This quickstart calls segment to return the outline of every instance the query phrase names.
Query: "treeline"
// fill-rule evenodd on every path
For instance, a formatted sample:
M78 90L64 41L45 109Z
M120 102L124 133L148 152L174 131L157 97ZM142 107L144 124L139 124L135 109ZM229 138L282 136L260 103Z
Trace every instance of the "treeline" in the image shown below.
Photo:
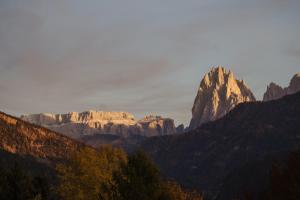
M29 173L20 165L18 163L14 163L11 168L3 168L1 165L0 172L0 200L38 200L54 198L54 196L50 192L50 186L47 178L43 176L36 176Z
M1 163L0 172L0 200L54 200L58 199L65 200L203 200L203 196L199 193L195 191L187 191L175 182L166 180L161 177L158 169L143 151L138 151L129 156L119 149L113 148L110 146L104 146L99 149L83 148L79 151L73 154L69 160L63 163L57 163L53 179L40 173L37 174L35 169L29 170L17 162L14 164ZM300 199L300 151L289 154L288 163L281 165L274 163L270 175L270 183L269 187L261 196L260 200L293 200ZM249 200L253 199L251 193L247 193L242 199ZM44 172L49 175L48 170Z
M161 178L158 168L153 163L144 152L138 151L128 157L122 150L113 148L109 146L105 146L96 151L93 149L85 148L75 154L68 163L58 165L57 168L59 179L58 193L63 199L68 200L78 199L79 200L166 200L203 200L202 196L196 192L188 192L183 190L179 185L174 182L166 181Z
M166 180L161 177L158 169L147 155L142 151L138 151L129 156L120 149L113 148L110 146L103 146L98 149L84 148L73 154L69 160L56 165L56 177L51 180L42 175L37 175L29 172L20 165L16 164L9 168L5 167L1 167L0 172L0 200L50 200L54 199L71 200L203 200L202 195L195 191L186 191L175 182Z

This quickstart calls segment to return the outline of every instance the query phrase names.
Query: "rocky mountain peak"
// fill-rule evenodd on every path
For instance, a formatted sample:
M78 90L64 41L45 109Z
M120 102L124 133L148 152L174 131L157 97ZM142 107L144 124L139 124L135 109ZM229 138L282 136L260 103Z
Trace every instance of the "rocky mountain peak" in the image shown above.
M283 88L275 83L271 82L267 87L267 90L264 95L263 100L266 101L273 99L273 100L278 99L284 96L286 92L285 91Z
M267 101L274 100L278 99L286 95L293 94L299 91L300 91L300 73L296 73L292 78L288 87L283 88L275 83L271 82L267 87L267 89L263 97L263 101Z
M255 101L255 97L243 80L236 80L232 71L228 71L223 67L219 66L217 67L212 67L210 71L206 74L204 76L200 84L197 95L195 99L192 111L192 119L190 123L190 129L195 128L206 122L215 120L223 116L238 104L242 102L251 101Z
M81 113L75 112L71 112L64 114L58 114L44 113L38 114L22 115L20 118L31 123L39 125L64 134L70 137L77 139L87 135L109 134L114 135L125 137L133 135L143 136L148 137L152 136L165 135L176 133L176 128L173 120L168 118L164 118L160 116L152 116L154 115L147 116L140 120L135 120L134 116L130 113L126 112L112 112L89 110Z
M293 94L299 91L300 89L300 73L298 73L294 75L290 82L290 83L287 93L289 94Z

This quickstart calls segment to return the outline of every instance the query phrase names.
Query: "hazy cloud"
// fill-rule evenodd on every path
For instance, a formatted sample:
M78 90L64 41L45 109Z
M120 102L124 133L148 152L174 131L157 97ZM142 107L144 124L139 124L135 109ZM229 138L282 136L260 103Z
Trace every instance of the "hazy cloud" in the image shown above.
M274 81L285 86L293 74L299 71L300 61L300 16L299 12L300 4L299 0L256 0L252 1L230 0L226 1L216 0L191 0L185 1L175 0L155 1L134 0L122 1L118 0L82 1L56 0L52 1L40 0L2 0L0 4L0 90L2 94L0 98L1 110L15 114L39 112L67 112L73 110L80 111L88 109L121 110L132 112L139 117L150 112L172 117L179 122L187 123L190 117L190 110L201 78L211 65L224 65L233 70L238 78L244 79L260 99L269 81Z

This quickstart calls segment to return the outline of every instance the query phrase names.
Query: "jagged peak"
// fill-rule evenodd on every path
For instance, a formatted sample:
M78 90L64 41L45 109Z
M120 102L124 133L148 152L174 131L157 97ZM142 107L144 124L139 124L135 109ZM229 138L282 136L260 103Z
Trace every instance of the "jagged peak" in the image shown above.
M212 67L209 72L205 74L202 80L192 109L193 117L190 124L190 128L194 128L203 123L214 120L224 115L228 112L238 104L247 101L254 101L256 100L253 94L246 84L244 80L235 79L233 72L230 70L226 70L226 68L221 66L216 67Z
M299 73L297 73L293 76L296 77L300 77L300 71Z
M227 73L227 72L226 68L220 65L216 65L218 66L211 66L210 72L214 73L212 72L218 72Z
M234 76L233 72L230 70L229 69L228 75L228 79L235 79Z
M277 84L273 82L272 82L266 87L270 88L274 87L278 87L283 88Z
M267 101L274 100L278 99L284 96L289 94L293 94L299 91L300 91L300 73L296 73L291 79L289 85L289 86L284 88L280 86L273 82L270 83L267 87L267 89L263 96L263 101Z
M292 78L290 82L290 86L295 83L295 82L300 80L300 73L296 73Z
M211 75L214 74L227 74L227 72L226 68L220 65L218 66L212 66L210 70L207 74Z
M208 73L205 74L202 80L200 85L199 90L204 90L208 88L220 88L220 86L225 85L229 87L229 88L233 87L237 88L236 84L237 86L243 88L243 90L250 90L243 79L236 79L233 72L229 69L228 71L226 68L219 65L220 66L215 67L213 66Z

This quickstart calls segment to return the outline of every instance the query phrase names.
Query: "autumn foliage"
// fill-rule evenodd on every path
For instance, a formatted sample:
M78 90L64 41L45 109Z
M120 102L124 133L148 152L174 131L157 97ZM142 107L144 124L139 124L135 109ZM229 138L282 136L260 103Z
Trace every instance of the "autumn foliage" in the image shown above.
M68 200L76 199L81 200L203 200L202 195L195 192L185 192L177 183L163 180L160 175L158 168L153 163L144 152L138 151L128 157L122 150L113 148L108 145L97 150L86 148L83 149L74 154L68 162L57 165L57 171L59 175L59 184L57 188L57 191L62 198Z

